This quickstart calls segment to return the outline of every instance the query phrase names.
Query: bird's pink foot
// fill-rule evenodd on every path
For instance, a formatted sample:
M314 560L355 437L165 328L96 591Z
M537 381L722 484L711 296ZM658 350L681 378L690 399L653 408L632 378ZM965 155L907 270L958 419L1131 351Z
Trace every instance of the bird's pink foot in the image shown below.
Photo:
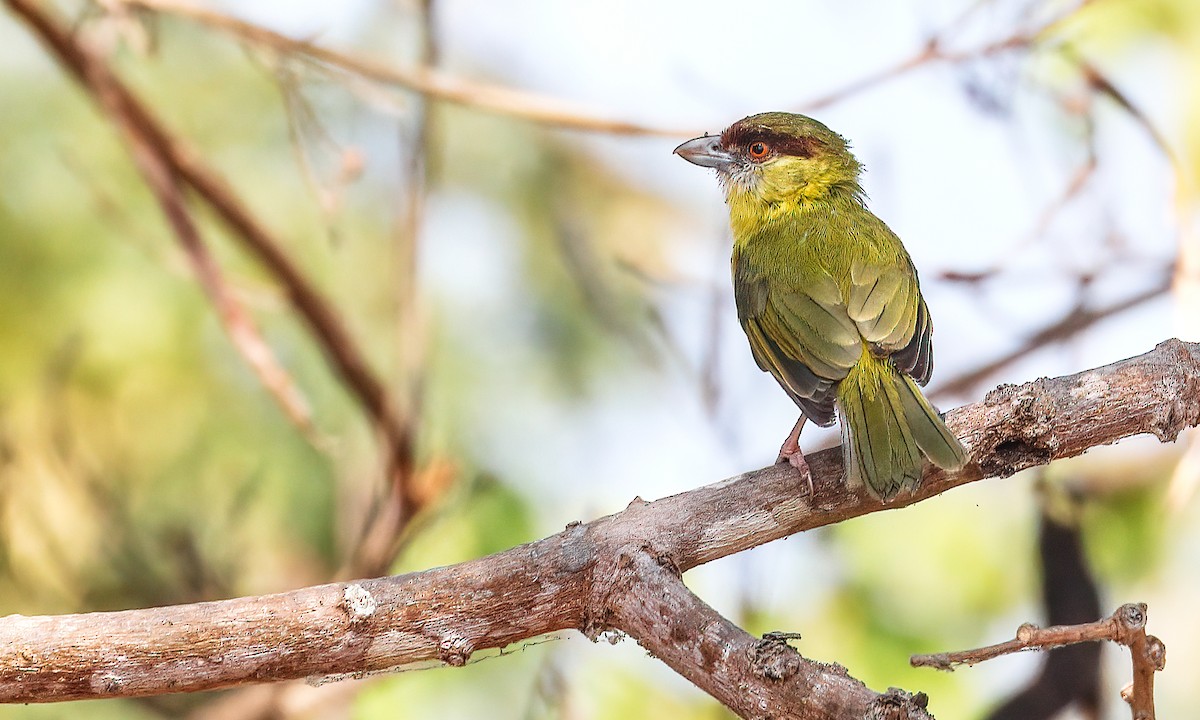
M808 485L810 499L813 495L813 482L811 473L803 452L799 446L799 436L807 418L801 416L790 434L781 447L775 464L787 463L800 472L806 480Z

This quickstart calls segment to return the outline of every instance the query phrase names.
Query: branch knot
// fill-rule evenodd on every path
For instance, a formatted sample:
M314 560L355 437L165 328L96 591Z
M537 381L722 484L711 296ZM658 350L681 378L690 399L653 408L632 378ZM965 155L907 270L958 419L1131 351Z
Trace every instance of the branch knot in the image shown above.
M1125 603L1112 616L1120 628L1121 635L1127 637L1145 628L1147 621L1147 605L1143 603Z
M768 632L751 649L749 654L753 671L761 677L776 681L787 680L799 671L802 659L800 653L787 642L792 639L800 639L800 633Z

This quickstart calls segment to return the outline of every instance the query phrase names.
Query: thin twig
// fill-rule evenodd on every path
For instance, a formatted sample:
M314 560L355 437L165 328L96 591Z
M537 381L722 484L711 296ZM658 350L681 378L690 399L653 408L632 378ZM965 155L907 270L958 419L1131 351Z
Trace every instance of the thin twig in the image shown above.
M1113 615L1094 622L1070 625L1059 625L1043 628L1031 623L1022 624L1018 629L1014 639L1000 643L973 649L940 653L915 655L910 658L910 664L914 667L928 667L951 672L959 665L973 665L1013 653L1031 650L1046 650L1084 642L1107 640L1128 645L1132 632L1144 628L1145 604L1127 604L1118 609ZM1129 621L1140 621L1141 625L1134 627L1125 627Z
M700 134L690 129L657 127L602 117L554 98L498 85L469 80L435 70L430 67L398 68L325 48L306 40L297 40L227 15L173 0L120 0L129 6L182 17L239 38L243 41L284 54L305 57L321 65L375 81L420 93L432 99L468 106L484 111L562 128L619 135L677 137Z
M288 126L288 136L302 177L318 203L331 238L335 238L334 218L342 207L344 190L349 183L360 177L363 169L363 156L357 149L340 147L320 120L316 111L305 96L296 73L289 64L281 63L275 70L275 77L280 90ZM330 181L322 181L307 146L311 143L319 150L338 157L338 169Z
M801 103L797 106L806 111L819 110L838 103L872 88L934 62L953 63L1027 49L1035 40L1038 34L1017 34L969 51L953 52L944 49L942 40L939 36L928 40L922 48L907 58L848 84L836 90Z
M1157 638L1146 634L1147 609L1145 603L1130 603L1120 607L1111 616L1094 622L1074 625L1062 625L1043 628L1027 623L1018 628L1015 639L997 644L968 650L912 656L909 661L913 667L929 667L952 672L957 665L971 665L1006 655L1029 650L1045 650L1079 643L1106 640L1127 646L1131 650L1133 669L1133 681L1131 689L1123 693L1130 705L1134 720L1154 720L1153 689L1153 675L1165 667L1165 645Z
M890 66L874 72L829 93L813 98L797 105L807 111L818 110L845 100L850 97L932 63L958 63L1032 48L1050 35L1066 21L1087 4L1087 0L1082 0L1032 31L1018 32L970 50L956 51L946 49L946 43L981 5L977 3L968 8L965 12L939 32L930 37L920 49L910 56Z
M854 95L858 94L911 71L926 64L942 58L937 38L929 40L917 53L891 66L877 71L826 94L802 102L797 106L806 111L816 111L841 102Z
M1178 155L1155 124L1148 117L1125 93L1118 89L1108 77L1093 63L1079 56L1072 56L1078 64L1089 86L1098 93L1109 98L1127 113L1146 133L1154 144L1176 171L1180 171L1181 165Z
M1008 250L1008 257L1017 257L1021 255L1020 249L1032 245L1035 240L1044 235L1056 217L1075 199L1079 196L1095 175L1098 165L1093 122L1089 117L1086 123L1087 128L1085 145L1087 149L1086 158L1073 172L1066 185L1057 198L1044 207L1032 231L1023 242L1016 244Z

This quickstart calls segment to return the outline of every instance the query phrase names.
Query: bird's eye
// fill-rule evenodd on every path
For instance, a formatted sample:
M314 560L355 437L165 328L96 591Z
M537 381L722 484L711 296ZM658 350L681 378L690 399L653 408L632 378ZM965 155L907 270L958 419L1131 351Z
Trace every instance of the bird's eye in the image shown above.
M748 153L752 159L760 160L766 157L770 151L769 146L764 142L760 141L756 141L748 144Z

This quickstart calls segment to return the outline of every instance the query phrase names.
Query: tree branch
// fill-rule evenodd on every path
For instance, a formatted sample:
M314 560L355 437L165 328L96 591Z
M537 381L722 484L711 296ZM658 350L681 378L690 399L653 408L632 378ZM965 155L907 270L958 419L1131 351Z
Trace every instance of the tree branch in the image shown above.
M382 670L430 660L461 667L475 653L557 630L575 628L593 637L611 627L631 634L672 667L746 717L761 717L758 699L772 708L795 708L794 718L844 717L870 705L878 717L923 717L922 699L901 693L873 694L839 669L806 660L773 642L755 643L676 583L678 572L794 533L876 511L906 506L983 477L1008 475L1132 435L1151 433L1166 442L1200 421L1200 345L1170 340L1144 355L1070 376L996 388L981 402L948 413L947 423L971 451L971 462L956 475L929 468L918 491L885 505L844 486L838 448L809 455L815 495L808 498L806 482L789 466L771 466L650 503L636 499L624 511L485 558L407 575L319 586L268 596L120 612L0 619L0 702L39 702L205 690L247 683ZM743 679L754 688L754 700L738 696Z
M761 639L751 636L698 598L684 585L673 565L661 563L652 553L643 551L617 558L618 574L610 585L611 623L639 641L650 653L744 718L854 718L929 719L924 695L913 696L895 689L883 694L875 694L837 665L827 665L803 659L787 642L786 634L769 633Z

